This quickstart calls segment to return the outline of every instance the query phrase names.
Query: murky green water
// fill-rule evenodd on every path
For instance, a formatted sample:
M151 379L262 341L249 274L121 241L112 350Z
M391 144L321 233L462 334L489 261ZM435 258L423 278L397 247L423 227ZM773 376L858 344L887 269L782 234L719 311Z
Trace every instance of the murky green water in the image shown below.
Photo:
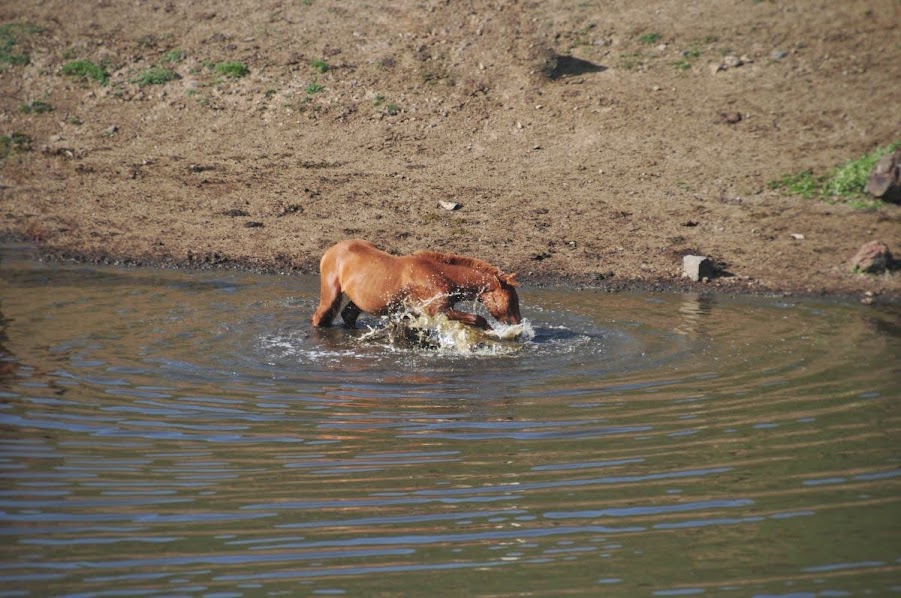
M34 263L22 249L6 248L0 267L0 596L175 596L361 595L848 596L901 594L901 491L898 351L901 344L898 309L788 299L608 294L524 288L520 297L536 336L499 355L460 355L392 345L338 328L315 332L307 322L316 301L316 280L234 274L84 268Z

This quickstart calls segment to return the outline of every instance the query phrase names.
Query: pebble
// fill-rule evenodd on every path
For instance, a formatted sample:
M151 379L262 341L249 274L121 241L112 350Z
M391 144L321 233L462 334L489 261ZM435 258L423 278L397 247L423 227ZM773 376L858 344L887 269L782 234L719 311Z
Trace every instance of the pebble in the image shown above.
M770 58L775 61L781 60L785 58L788 54L786 51L777 49L772 51L770 55Z
M450 211L454 211L462 208L462 204L456 202L444 201L442 200L438 202L439 206L444 209Z
M805 240L805 234L793 233L790 235L793 239L798 240Z

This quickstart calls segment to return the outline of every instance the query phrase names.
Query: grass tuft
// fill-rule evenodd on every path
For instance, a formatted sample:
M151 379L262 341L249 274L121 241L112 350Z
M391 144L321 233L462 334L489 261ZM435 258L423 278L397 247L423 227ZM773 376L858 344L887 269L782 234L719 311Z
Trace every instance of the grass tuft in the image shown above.
M185 51L178 49L174 49L165 53L162 58L162 63L180 63L185 59L186 55Z
M318 72L323 74L330 70L330 65L324 60L316 60L311 63L312 68Z
M0 26L0 63L9 65L20 66L29 64L30 60L28 54L15 52L14 48L22 35L39 33L43 30L37 26L30 24L7 23Z
M131 81L137 84L141 87L152 85L161 85L180 78L177 73L169 69L162 67L153 67L148 69Z
M244 63L236 61L227 61L213 65L213 69L217 74L235 79L246 76L249 72L249 68Z
M646 33L640 36L639 40L642 44L649 45L654 44L658 42L662 39L662 35L657 32L652 32L650 33Z
M14 132L10 134L0 136L0 159L5 158L14 151L17 152L30 151L32 143L32 138L24 133Z
M108 84L109 76L104 68L88 60L79 60L69 62L63 65L62 70L62 74L70 76L75 76L85 80L90 79L98 82L104 86Z
M26 114L30 114L34 113L39 114L51 112L54 110L53 106L40 100L32 100L32 101L24 103L20 105L20 111Z

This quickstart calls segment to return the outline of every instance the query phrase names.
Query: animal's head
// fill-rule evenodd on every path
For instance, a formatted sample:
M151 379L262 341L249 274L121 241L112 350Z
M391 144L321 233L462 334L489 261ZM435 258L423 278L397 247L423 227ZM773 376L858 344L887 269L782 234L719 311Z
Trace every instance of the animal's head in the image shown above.
M497 284L480 293L479 298L493 318L504 324L519 324L521 320L518 297L516 290L518 284L514 274L499 273L497 277Z

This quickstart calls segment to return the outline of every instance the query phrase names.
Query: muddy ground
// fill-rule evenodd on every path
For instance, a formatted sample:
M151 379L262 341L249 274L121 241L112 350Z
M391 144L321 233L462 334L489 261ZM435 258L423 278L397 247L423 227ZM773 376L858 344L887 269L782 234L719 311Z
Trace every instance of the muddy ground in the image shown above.
M889 205L868 212L846 202L808 201L767 184L801 169L823 174L843 161L901 138L901 5L895 0L734 0L456 1L340 2L336 0L98 1L29 0L0 3L6 60L0 66L0 133L10 135L0 167L0 236L35 240L48 256L129 263L249 267L277 271L314 271L323 249L342 238L364 237L395 253L427 247L478 256L532 281L554 279L608 286L680 286L681 256L691 253L713 256L723 273L709 287L899 297L899 275L864 276L850 273L847 262L863 242L879 238L901 253L901 207ZM65 73L64 64L89 59L109 74L106 83ZM179 77L156 85L142 79L150 68L169 69ZM242 73L215 66L230 61L247 65ZM453 212L438 206L441 201L461 204Z

